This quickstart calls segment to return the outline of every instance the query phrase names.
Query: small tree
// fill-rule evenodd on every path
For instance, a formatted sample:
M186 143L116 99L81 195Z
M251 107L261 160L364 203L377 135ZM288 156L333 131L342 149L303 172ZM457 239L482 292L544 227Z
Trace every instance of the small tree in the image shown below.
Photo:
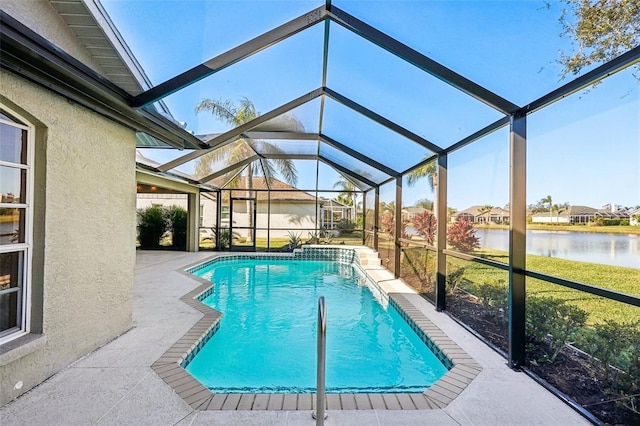
M464 253L470 252L480 247L479 238L475 236L475 230L472 223L461 216L455 223L448 227L447 232L447 241L453 248Z
M640 43L640 3L636 0L616 0L598 1L576 0L561 0L562 6L560 21L563 28L561 35L568 37L571 41L571 51L562 53L559 62L563 68L562 77L579 74L583 68L610 60L635 47ZM640 78L636 73L635 78Z
M424 239L427 244L433 245L435 241L436 230L436 226L437 222L435 217L432 213L427 210L417 215L413 219L413 226L421 237Z
M154 248L159 247L161 238L167 229L167 222L161 205L154 205L146 208L137 209L138 223L137 227L138 231L138 239L142 248Z
M182 206L172 205L165 209L165 217L167 222L167 226L170 230L172 234L172 246L181 249L186 249L186 239L188 215L187 211Z
M387 211L382 214L380 220L380 227L382 231L388 233L392 233L394 229L395 222L393 213Z

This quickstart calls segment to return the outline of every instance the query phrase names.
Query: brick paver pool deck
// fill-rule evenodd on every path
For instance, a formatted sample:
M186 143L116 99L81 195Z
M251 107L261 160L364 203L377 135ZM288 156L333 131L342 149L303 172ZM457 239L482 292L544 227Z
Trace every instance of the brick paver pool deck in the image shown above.
M130 424L181 425L213 424L218 425L311 425L316 422L311 418L315 395L260 395L246 394L214 395L181 368L177 363L198 339L215 325L218 313L194 299L206 284L183 272L184 268L211 257L212 253L193 253L141 251L137 254L134 311L134 327L128 332L60 372L18 399L0 408L0 425ZM435 312L434 307L419 295L396 291L400 288L389 280L391 296L419 326L425 330L454 363L454 368L424 394L377 395L373 394L327 395L328 425L567 425L590 424L585 419L526 375L512 371L506 365L505 360L444 314ZM372 271L374 276L386 271Z

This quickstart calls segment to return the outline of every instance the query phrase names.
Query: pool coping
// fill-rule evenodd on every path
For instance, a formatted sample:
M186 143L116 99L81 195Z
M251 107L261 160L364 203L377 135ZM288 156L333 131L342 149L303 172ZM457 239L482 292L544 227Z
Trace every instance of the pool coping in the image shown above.
M419 330L430 342L424 341L434 353L444 355L453 365L438 381L421 393L362 393L326 394L326 410L415 410L444 408L460 394L482 370L481 366L420 311L405 295L417 293L400 280L394 278L392 274L380 265L376 252L366 247L338 246L319 245L308 248L331 248L354 250L353 261L385 294L414 330ZM316 398L315 393L295 394L235 394L213 393L184 369L182 364L192 351L205 343L208 335L218 328L222 313L199 302L199 297L213 289L215 285L186 271L192 268L215 259L230 257L278 257L289 258L293 254L255 253L248 254L220 253L180 269L180 273L202 284L179 299L203 314L202 318L150 366L158 376L176 392L188 405L197 410L315 410Z

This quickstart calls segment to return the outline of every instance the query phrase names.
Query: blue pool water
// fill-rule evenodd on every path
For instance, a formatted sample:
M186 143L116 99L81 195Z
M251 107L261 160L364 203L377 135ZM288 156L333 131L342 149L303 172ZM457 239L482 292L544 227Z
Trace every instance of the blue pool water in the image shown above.
M375 298L366 285L357 285L363 280L352 266L327 261L247 259L217 262L197 272L198 276L211 280L215 285L213 293L202 302L224 313L219 329L186 367L187 371L216 393L301 393L316 392L317 299L321 295L326 297L327 313L326 388L328 393L372 392L422 392L441 377L447 370L392 307L384 308Z

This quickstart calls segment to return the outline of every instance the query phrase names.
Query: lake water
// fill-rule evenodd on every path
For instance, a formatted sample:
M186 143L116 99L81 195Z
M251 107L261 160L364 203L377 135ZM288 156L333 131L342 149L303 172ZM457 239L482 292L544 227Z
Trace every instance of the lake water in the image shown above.
M527 253L537 255L586 262L628 267L640 269L640 235L579 232L557 231L527 230ZM500 229L477 229L476 234L480 239L481 246L487 248L508 251L508 241L509 235L508 230Z

